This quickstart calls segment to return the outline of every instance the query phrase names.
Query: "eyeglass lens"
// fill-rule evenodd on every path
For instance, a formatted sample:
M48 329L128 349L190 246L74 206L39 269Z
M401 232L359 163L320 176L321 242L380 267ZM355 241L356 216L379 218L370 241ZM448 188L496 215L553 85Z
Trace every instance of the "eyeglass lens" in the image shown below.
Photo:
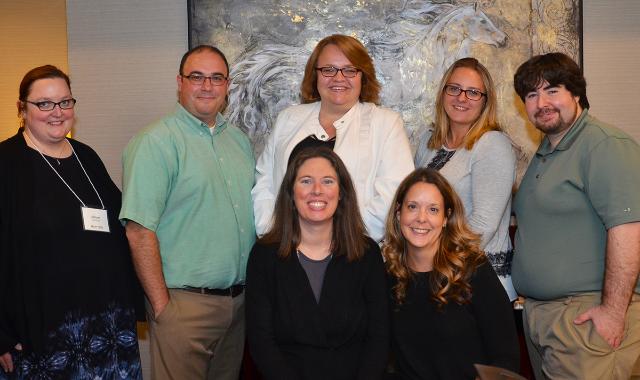
M321 67L317 68L323 76L328 77L335 77L339 71L343 76L347 78L351 78L355 77L360 70L356 68L352 67L337 68L330 66L325 67Z
M207 76L200 74L190 74L182 77L186 77L189 81L195 85L202 85L208 78L213 86L218 86L223 85L227 80L227 78L220 74L215 74L211 76Z
M57 106L64 110L73 108L76 103L76 99L71 98L69 99L65 99L59 102L47 101L35 102L29 101L25 101L36 106L37 106L39 110L44 111L51 111Z
M446 85L445 90L448 95L454 96L458 96L464 92L467 99L472 100L480 100L484 94L480 91L475 89L469 89L465 90L459 87L451 85Z

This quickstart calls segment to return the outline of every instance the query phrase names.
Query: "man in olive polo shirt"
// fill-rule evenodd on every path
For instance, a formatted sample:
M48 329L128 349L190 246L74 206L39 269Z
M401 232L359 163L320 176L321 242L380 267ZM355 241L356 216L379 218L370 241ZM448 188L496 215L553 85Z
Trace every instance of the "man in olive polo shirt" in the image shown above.
M254 181L254 161L250 142L238 128L228 124L220 112L226 104L229 68L225 57L216 47L204 45L190 50L183 56L177 78L179 103L173 113L147 127L131 140L123 155L123 201L120 217L125 222L135 268L146 293L150 334L152 379L237 379L243 352L244 334L244 287L246 263L255 238L255 234L250 192Z
M585 80L577 64L569 57L560 53L551 53L532 58L520 66L514 77L515 90L524 102L529 119L545 135L524 177L514 201L514 208L518 224L512 273L515 289L526 298L524 316L529 353L537 379L628 379L640 352L640 288L638 281L640 260L640 148L634 140L622 131L599 121L589 114Z

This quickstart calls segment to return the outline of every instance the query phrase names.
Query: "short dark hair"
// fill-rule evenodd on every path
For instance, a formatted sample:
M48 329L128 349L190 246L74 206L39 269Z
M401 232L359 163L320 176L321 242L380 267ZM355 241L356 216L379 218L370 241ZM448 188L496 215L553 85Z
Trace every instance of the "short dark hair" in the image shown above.
M184 54L180 62L179 70L179 74L182 75L184 74L183 71L184 66L189 56L193 54L202 52L207 51L214 53L220 56L223 60L225 64L227 71L227 75L229 75L230 71L228 62L225 55L223 54L221 50L216 47L209 45L202 44L192 48Z
M18 108L18 116L20 117L25 105L24 103L29 95L34 82L41 79L60 78L64 80L69 88L71 89L69 76L57 67L52 65L44 65L32 69L25 74L19 86L19 96L18 98L21 102Z
M537 55L524 62L517 70L514 76L514 89L523 101L528 93L537 89L544 81L548 82L551 86L563 85L572 95L580 97L579 104L584 109L589 109L589 104L586 93L586 81L581 70L575 61L564 53L556 52L541 55Z
M362 75L361 84L361 89L359 100L363 102L368 102L379 104L380 98L381 85L376 77L373 61L363 44L354 37L339 34L335 34L327 37L318 42L307 62L301 88L301 95L302 103L311 103L320 100L320 95L317 89L317 80L318 76L316 68L318 59L324 48L329 45L334 45L339 48L350 62L361 71Z
M301 235L299 216L294 201L294 184L300 167L308 160L314 158L322 158L327 160L335 170L338 178L340 198L333 219L333 228L331 250L334 256L346 256L349 261L359 260L363 255L367 244L366 229L359 211L357 197L354 186L348 171L341 159L329 148L311 146L299 151L288 166L277 196L271 228L259 241L260 244L269 245L278 245L278 256L284 259L290 256L300 243Z

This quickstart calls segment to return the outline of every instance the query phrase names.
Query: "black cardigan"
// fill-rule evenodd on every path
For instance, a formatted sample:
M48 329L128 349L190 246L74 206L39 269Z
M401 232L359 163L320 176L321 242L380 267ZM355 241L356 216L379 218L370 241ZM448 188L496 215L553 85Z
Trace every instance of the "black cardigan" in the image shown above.
M305 272L294 253L284 260L278 258L276 246L254 245L248 264L246 290L247 331L251 354L259 369L267 379L334 379L381 379L388 357L388 306L385 271L379 247L371 239L362 260L349 263L345 257L333 257L327 268L319 303L316 302Z
M49 205L36 206L51 189L37 187L36 165L43 165L42 158L27 146L21 128L16 135L0 143L0 354L8 352L20 341L25 352L44 350L48 348L47 334L61 323L67 312L78 308L98 312L108 307L109 302L115 301L121 306L136 307L140 317L143 309L142 291L134 272L124 229L117 219L121 202L121 193L110 178L100 158L90 147L72 139L68 139L102 198L108 211L111 234L94 233L93 244L90 248L80 240L74 240L69 236L76 236L71 230L64 236L42 236L41 231L46 230L38 216L57 208ZM80 260L67 261L70 255L58 255L62 251L60 247L71 248L80 252ZM81 225L80 204L73 199L73 206L67 207ZM64 268L70 275L61 274L58 268ZM65 200L59 199L60 203L66 205Z

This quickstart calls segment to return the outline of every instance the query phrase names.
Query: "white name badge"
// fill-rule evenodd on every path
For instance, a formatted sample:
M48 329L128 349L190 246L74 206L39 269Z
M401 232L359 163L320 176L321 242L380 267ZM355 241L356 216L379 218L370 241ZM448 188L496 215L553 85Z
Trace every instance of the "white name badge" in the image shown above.
M86 207L81 207L83 222L84 229L87 231L110 232L109 227L107 211L103 209L99 209Z

